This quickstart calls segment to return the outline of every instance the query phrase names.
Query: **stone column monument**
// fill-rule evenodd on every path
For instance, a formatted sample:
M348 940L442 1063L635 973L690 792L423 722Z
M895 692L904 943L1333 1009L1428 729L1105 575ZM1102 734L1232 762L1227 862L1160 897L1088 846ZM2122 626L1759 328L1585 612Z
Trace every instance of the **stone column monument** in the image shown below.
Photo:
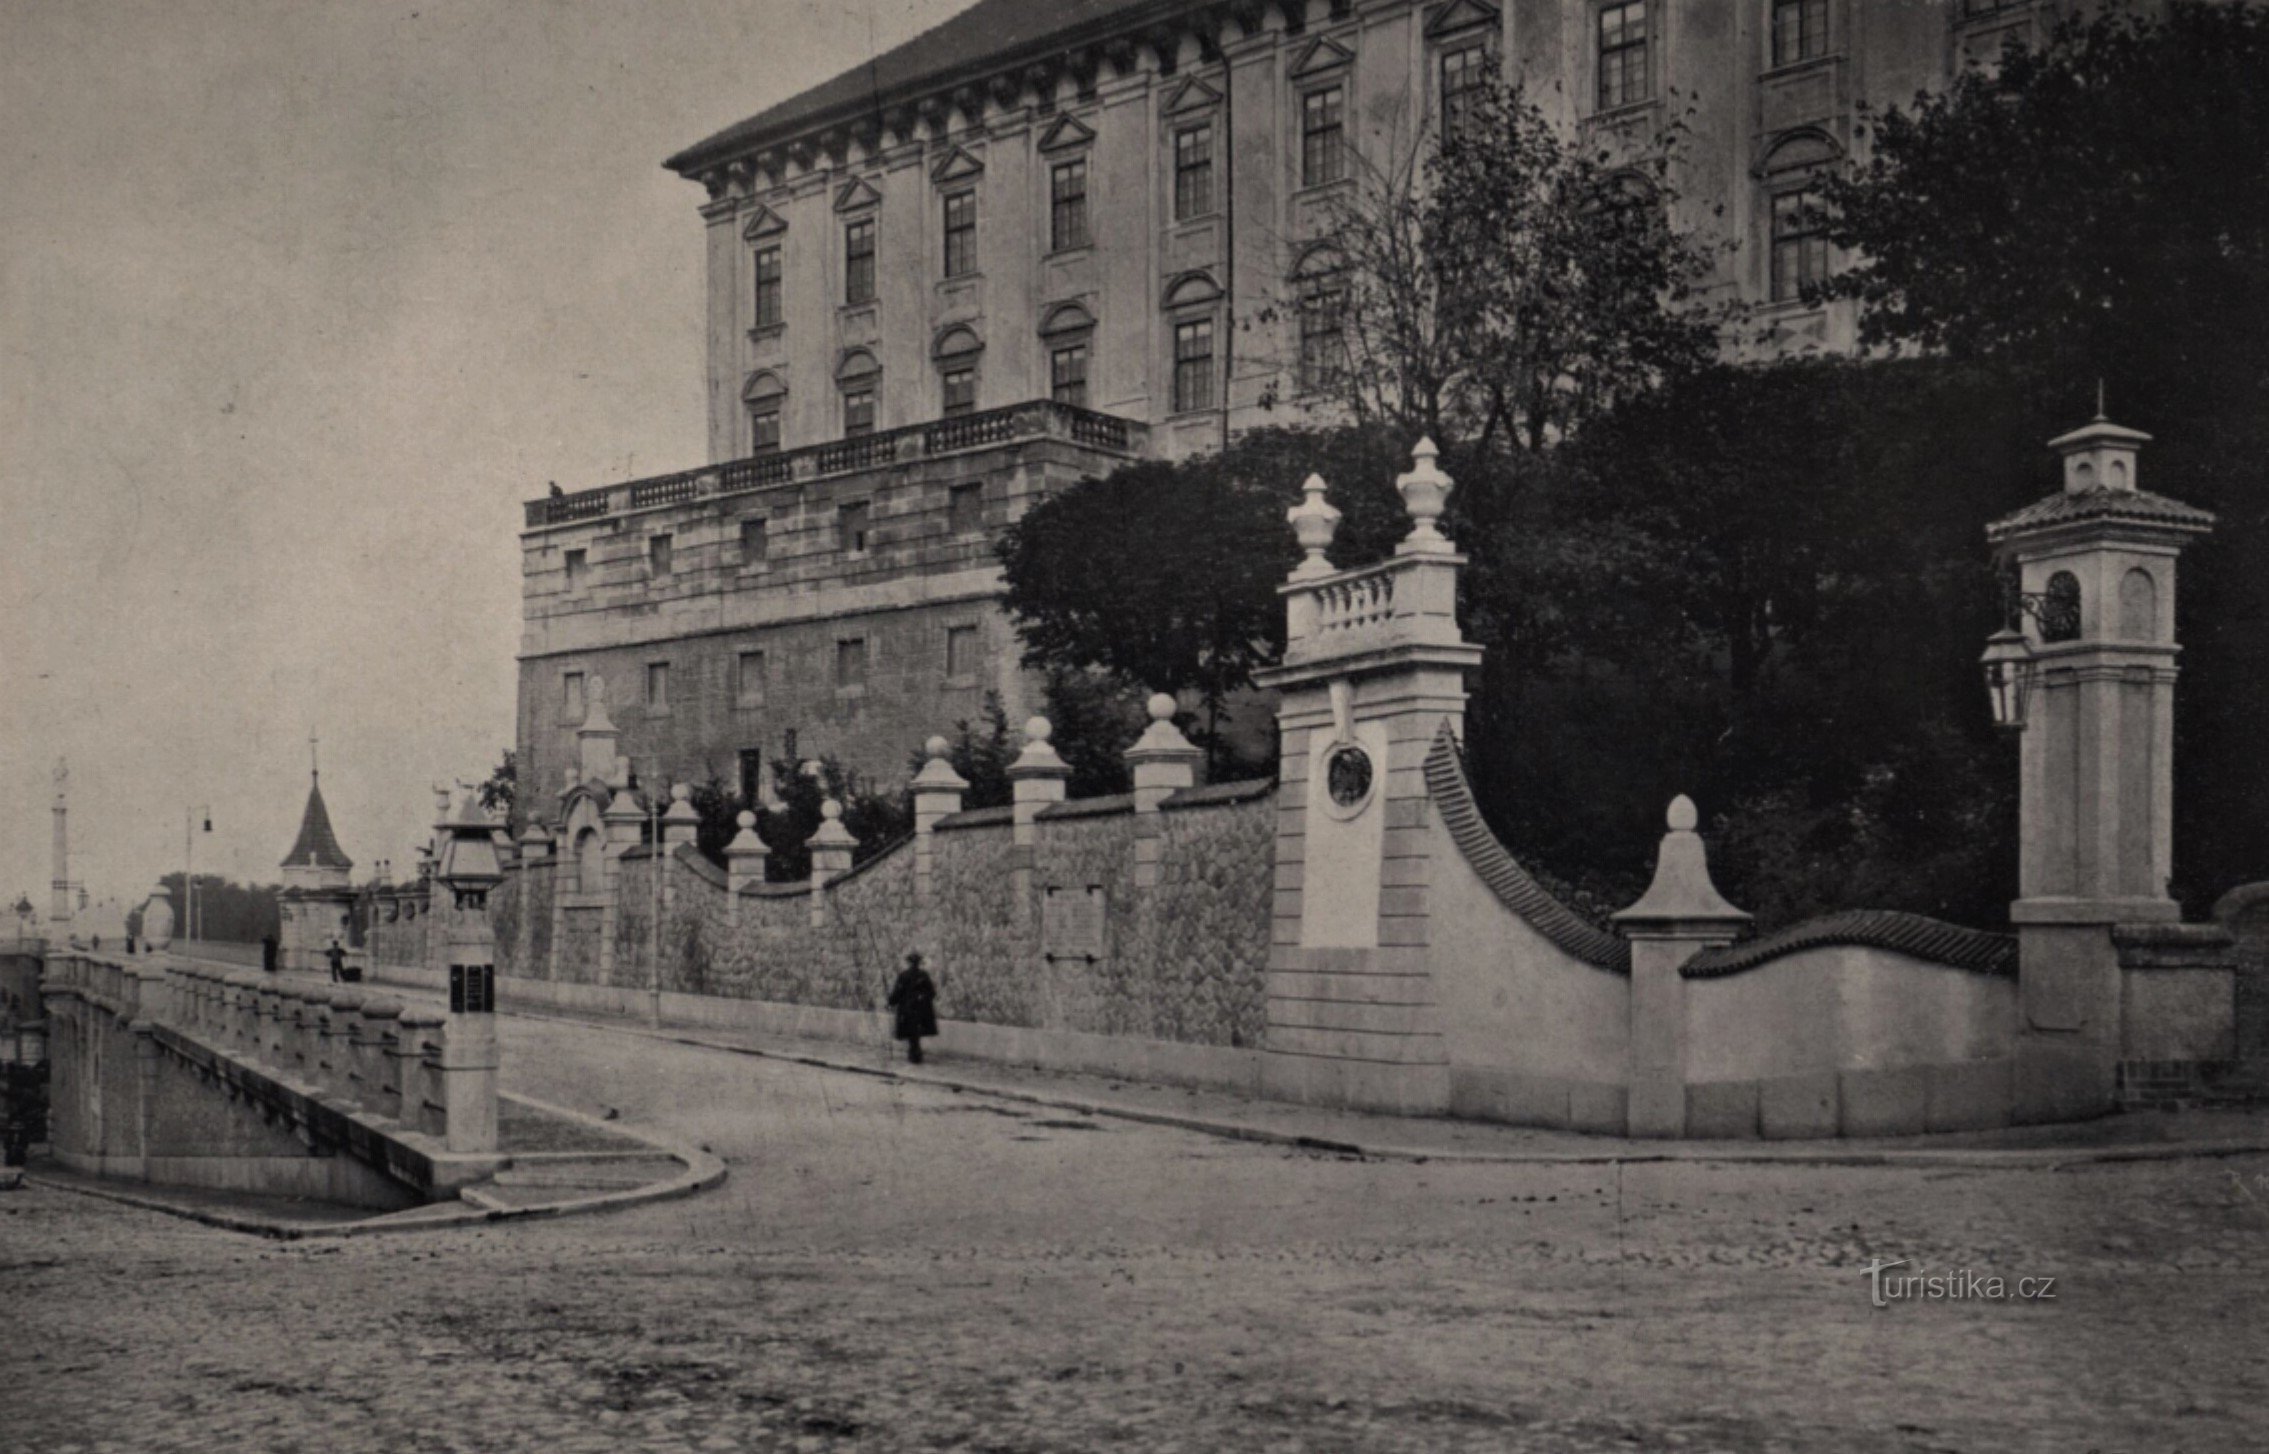
M2021 943L2015 1114L2020 1122L2070 1119L2111 1109L2121 1042L2121 974L2112 925L2179 921L2180 909L2170 896L2176 566L2183 547L2212 530L2211 513L2138 489L2138 455L2148 436L2099 418L2050 443L2063 457L2064 489L1987 526L1988 539L2016 573L2023 624L1995 643L2015 690L1996 700L2004 725L2021 730L2019 897L2010 910Z

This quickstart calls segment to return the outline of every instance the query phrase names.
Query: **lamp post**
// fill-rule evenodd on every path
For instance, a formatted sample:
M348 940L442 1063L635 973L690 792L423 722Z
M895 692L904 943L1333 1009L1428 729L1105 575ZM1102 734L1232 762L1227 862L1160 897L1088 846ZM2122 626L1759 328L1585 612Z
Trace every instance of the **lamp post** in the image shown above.
M662 1022L662 979L663 851L661 824L661 795L658 786L663 780L661 762L656 757L653 784L645 793L647 816L647 838L650 856L649 860L653 887L650 944L651 963L649 1001L649 1024L658 1029Z
M194 941L197 937L197 920L194 904L195 891L193 865L194 826L201 815L205 834L212 831L209 804L201 807L185 807L184 835L185 857L181 922L182 936L185 941Z
M439 854L433 876L451 893L454 911L449 929L449 1009L442 1061L448 1150L460 1153L492 1152L497 1146L497 1077L499 1061L495 1026L494 939L486 907L486 895L502 881L503 874L493 835L496 824L481 810L475 793L469 790L454 813L436 825Z

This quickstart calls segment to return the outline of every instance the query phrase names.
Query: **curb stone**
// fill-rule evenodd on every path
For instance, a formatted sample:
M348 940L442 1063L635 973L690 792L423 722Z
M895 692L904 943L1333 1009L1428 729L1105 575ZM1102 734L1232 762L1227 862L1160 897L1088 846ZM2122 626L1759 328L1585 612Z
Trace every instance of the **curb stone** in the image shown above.
M740 1044L669 1029L655 1029L592 1018L507 1008L508 1014L717 1051L936 1088L1016 1103L1179 1129L1222 1138L1363 1159L1489 1165L1624 1165L1674 1162L1737 1165L2065 1170L2087 1165L2269 1155L2269 1134L2210 1141L2088 1147L1959 1148L1844 1147L1836 1143L1651 1142L1617 1150L1463 1151L1347 1141L1192 1115L1001 1087L940 1074Z
M686 1168L674 1177L640 1186L521 1206L503 1205L488 1199L455 1207L443 1201L339 1223L295 1222L168 1201L160 1192L141 1192L32 1175L25 1178L27 1184L89 1196L177 1216L213 1227L286 1241L337 1239L391 1233L455 1228L589 1214L690 1196L724 1182L727 1174L723 1160L706 1151L684 1146L515 1092L513 1098L548 1114L644 1143L655 1152L680 1161Z

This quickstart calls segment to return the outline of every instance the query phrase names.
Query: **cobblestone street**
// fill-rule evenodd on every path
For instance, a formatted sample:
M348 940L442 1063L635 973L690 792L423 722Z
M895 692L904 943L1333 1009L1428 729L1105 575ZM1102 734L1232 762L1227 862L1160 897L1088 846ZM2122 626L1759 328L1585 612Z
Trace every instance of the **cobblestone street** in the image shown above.
M2269 1157L2095 1165L2058 1171L1658 1164L1559 1167L1366 1161L1224 1140L562 1024L507 1019L508 1088L712 1147L732 1168L720 1190L620 1214L482 1229L280 1245L45 1187L0 1195L0 1448L90 1450L1154 1449L2208 1450L2261 1448L2269 1379L2260 1309L2269 1284ZM1939 1271L2056 1278L2053 1301L1870 1304L1865 1266L1880 1257Z

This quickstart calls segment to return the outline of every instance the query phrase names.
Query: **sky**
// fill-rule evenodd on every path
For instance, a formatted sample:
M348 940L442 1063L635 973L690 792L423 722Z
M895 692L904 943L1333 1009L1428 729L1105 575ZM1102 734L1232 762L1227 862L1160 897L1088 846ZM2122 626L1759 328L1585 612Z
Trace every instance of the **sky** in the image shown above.
M136 902L185 859L184 818L194 810L196 870L272 882L304 804L314 736L331 818L361 877L381 857L406 870L432 823L433 783L483 778L513 738L520 504L556 480L567 490L704 464L702 190L659 167L669 153L950 17L961 0L0 0L0 892L47 908L54 765L68 758L72 873L95 896Z

